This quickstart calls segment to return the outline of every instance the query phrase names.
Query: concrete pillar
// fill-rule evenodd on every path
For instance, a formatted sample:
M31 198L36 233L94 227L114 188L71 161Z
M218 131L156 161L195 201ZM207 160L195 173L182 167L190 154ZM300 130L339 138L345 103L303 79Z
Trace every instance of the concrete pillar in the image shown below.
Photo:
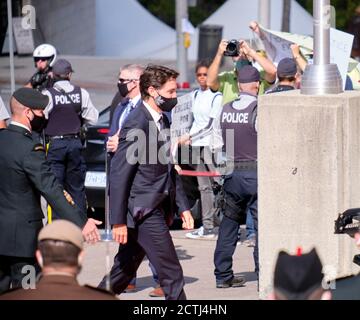
M285 93L259 96L258 124L259 242L260 272L260 298L266 298L272 289L274 267L278 252L282 249L294 254L300 245L305 253L316 247L329 278L346 276L359 272L359 268L352 261L354 255L358 253L353 240L347 235L334 235L334 221L340 213L350 208L360 207L360 92L352 91L336 95L312 96L301 95L299 91L290 91Z

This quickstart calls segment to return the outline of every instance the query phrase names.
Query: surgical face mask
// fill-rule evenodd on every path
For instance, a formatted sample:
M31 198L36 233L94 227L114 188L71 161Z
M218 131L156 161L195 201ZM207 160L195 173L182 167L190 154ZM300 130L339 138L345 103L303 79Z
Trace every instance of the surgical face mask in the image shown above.
M31 121L30 119L30 124L33 132L34 131L39 133L43 132L42 131L45 127L48 121L47 120L44 116L37 116L32 110L31 112L33 113L34 117Z
M119 92L122 97L126 97L128 95L129 91L128 86L127 87L128 82L126 83L122 83L118 82L118 84L117 84Z
M162 111L166 112L170 112L177 104L177 98L166 98L160 95L154 99L156 104Z

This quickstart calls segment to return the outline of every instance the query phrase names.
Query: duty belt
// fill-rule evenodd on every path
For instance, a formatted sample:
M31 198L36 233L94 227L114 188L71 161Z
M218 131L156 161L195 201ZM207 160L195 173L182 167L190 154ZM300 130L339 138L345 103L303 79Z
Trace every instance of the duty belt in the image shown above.
M80 137L80 135L78 134L64 134L64 135L48 136L49 141L50 140L57 139L79 139Z

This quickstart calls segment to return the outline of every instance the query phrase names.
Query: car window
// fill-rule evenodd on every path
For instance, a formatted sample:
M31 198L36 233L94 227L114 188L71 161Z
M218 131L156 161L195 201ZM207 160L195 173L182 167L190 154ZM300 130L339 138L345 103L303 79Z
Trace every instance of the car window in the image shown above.
M98 125L105 125L109 126L110 118L110 107L107 108L100 112L99 117L97 124Z

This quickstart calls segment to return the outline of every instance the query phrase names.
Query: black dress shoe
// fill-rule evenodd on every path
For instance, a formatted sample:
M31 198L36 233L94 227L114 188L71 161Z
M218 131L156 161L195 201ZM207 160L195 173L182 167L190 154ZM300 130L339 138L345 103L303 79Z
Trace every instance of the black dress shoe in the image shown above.
M244 285L246 281L244 277L242 276L235 276L230 280L218 283L216 285L217 288L223 288L236 287L240 287Z

